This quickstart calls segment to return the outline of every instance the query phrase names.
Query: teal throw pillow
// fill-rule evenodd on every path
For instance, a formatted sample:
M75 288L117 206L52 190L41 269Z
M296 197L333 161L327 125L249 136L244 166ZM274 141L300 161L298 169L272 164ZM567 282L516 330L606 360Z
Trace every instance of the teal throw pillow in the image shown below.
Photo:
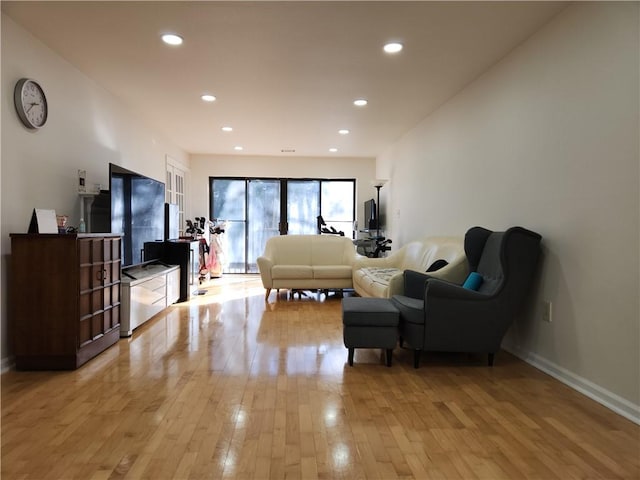
M467 278L462 286L464 288L476 291L479 289L483 281L483 277L479 273L475 272L471 272Z

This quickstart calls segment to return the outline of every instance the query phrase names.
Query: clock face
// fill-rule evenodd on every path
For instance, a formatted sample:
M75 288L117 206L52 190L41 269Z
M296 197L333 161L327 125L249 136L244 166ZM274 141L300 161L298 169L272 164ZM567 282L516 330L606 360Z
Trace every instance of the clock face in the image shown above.
M14 92L14 103L19 117L26 127L33 129L41 128L46 122L48 114L48 110L47 101L43 90L38 83L30 79L24 78L17 82Z

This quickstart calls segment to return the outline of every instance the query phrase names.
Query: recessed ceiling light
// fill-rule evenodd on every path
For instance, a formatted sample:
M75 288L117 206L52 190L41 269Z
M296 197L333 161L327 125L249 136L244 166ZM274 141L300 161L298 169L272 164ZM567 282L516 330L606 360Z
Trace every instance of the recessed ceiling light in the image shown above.
M183 43L183 39L181 36L174 34L163 34L161 38L167 44L177 46L177 45L181 45Z
M342 129L337 132L342 135L346 135L350 133L351 132L347 129Z
M201 99L206 102L212 102L216 100L216 98L214 95L208 94L203 94L202 96L201 94Z
M357 99L352 103L356 106L366 106L368 103L369 102L365 99Z
M234 150L238 151L242 151L243 149L243 147L241 146L236 146L235 145Z
M337 148L333 147L331 148L329 148L329 152L334 153L335 153L339 150Z
M233 128L229 126L223 126L221 129L222 131L227 132L232 132L233 130Z
M403 45L401 43L393 42L392 43L388 43L383 47L385 52L388 53L397 53L401 51L403 49Z

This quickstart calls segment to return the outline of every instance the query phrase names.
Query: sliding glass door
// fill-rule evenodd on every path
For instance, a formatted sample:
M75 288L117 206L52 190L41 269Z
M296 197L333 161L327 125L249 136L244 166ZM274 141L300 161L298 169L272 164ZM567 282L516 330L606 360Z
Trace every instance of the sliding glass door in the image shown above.
M320 182L316 180L289 180L287 183L287 221L288 225L287 234L313 234L317 233L317 217L319 214L320 192Z
M258 273L257 258L263 253L266 242L272 236L288 234L319 234L318 217L321 214L326 224L325 228L331 228L337 232L342 232L349 238L353 238L353 223L355 219L355 180L294 179L228 178L210 178L210 217L227 222L225 245L228 263L223 273Z
M224 244L226 247L225 256L227 264L223 273L245 273L246 269L246 209L246 181L239 179L215 179L212 184L210 192L212 217L226 221L225 238Z
M276 180L255 179L257 180L248 180L248 190L247 253L245 269L247 273L258 273L257 258L263 253L266 242L270 237L279 235L280 215L280 194L281 182Z
M225 232L227 249L226 256L228 263L224 273L258 273L256 260L262 253L267 239L279 234L280 208L280 181L265 179L211 179L211 205L212 217L226 221L227 227Z

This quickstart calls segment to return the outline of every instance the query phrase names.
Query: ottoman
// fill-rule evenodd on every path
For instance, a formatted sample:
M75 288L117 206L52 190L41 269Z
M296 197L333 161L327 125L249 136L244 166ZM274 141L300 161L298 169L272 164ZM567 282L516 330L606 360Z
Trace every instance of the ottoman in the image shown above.
M344 344L348 349L348 364L353 367L354 348L380 348L386 350L386 365L391 366L393 348L396 346L398 335L399 312L389 299L380 298L347 297L342 300L342 311Z

